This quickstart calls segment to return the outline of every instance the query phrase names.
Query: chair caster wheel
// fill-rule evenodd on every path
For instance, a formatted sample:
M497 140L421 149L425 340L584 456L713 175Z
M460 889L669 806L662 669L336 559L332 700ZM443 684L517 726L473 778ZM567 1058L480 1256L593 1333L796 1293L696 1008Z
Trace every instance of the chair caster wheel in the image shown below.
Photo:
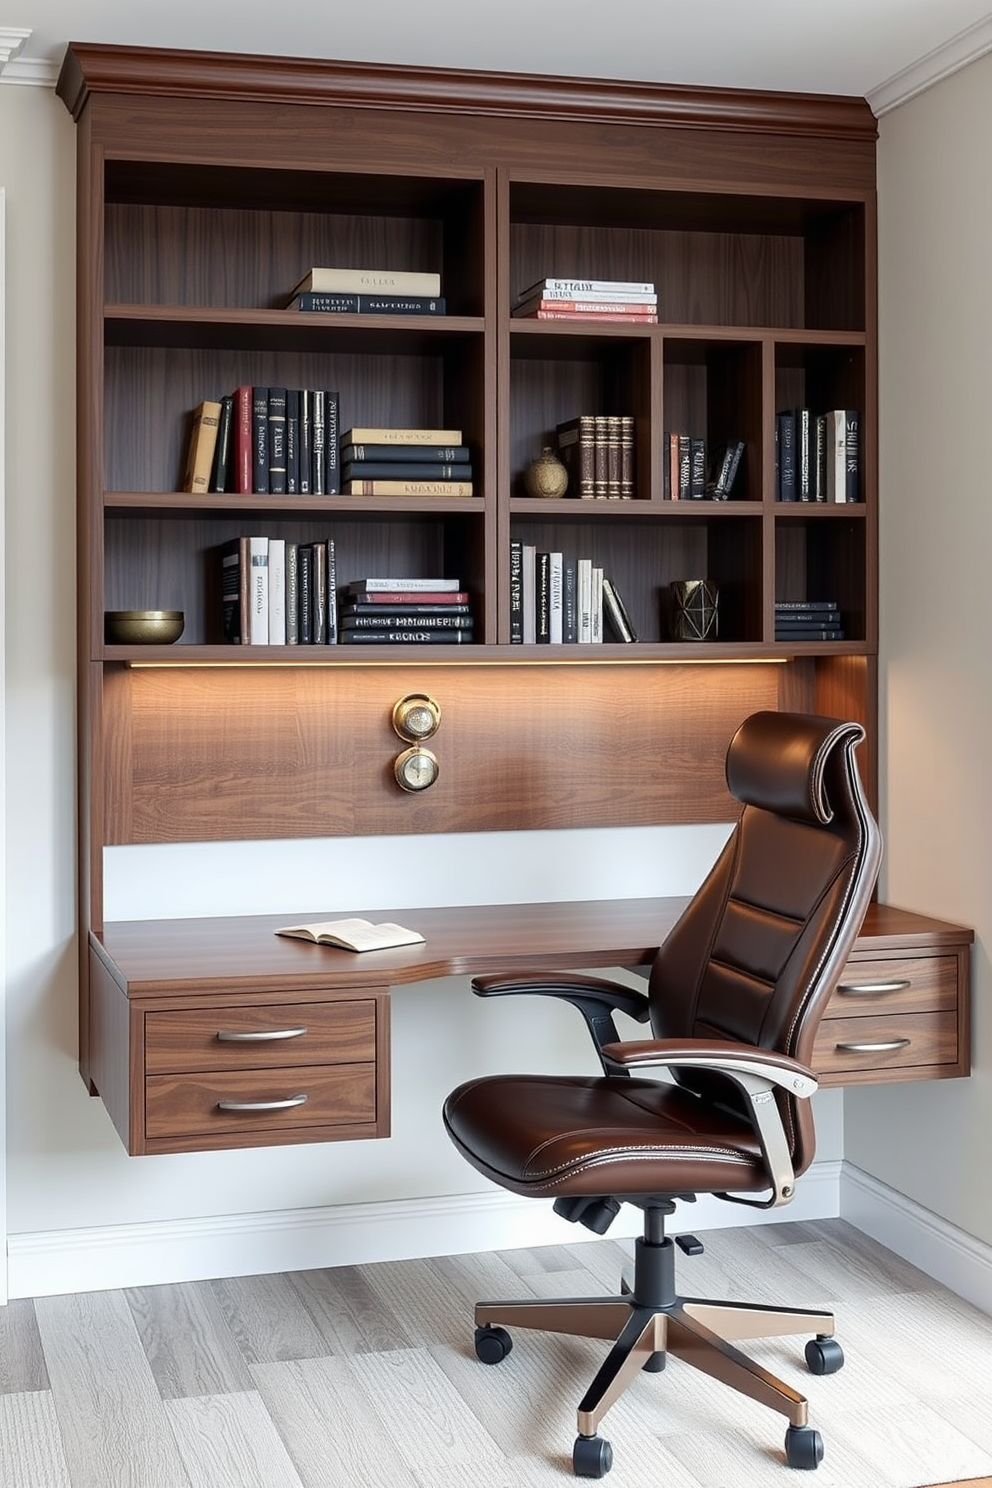
M576 1476L592 1478L602 1478L613 1466L613 1452L610 1442L598 1435L590 1436L578 1435L573 1446L573 1471Z
M808 1426L802 1427L790 1426L787 1430L785 1441L785 1451L788 1466L795 1469L814 1470L822 1460L824 1451L822 1437L818 1431Z
M808 1369L814 1375L827 1375L838 1371L844 1363L844 1355L841 1346L831 1337L822 1336L808 1341L805 1346L805 1358Z
M506 1330L499 1326L484 1325L476 1328L474 1338L475 1350L478 1358L484 1363L491 1365L501 1363L512 1350L512 1339Z

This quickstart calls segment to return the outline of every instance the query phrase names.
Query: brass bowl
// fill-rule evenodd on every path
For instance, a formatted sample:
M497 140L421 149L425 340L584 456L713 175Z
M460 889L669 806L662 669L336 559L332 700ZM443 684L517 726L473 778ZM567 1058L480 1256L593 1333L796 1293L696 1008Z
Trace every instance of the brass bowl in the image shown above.
M169 644L178 640L184 629L184 612L176 610L131 610L127 611L109 611L105 613L105 642L113 644Z

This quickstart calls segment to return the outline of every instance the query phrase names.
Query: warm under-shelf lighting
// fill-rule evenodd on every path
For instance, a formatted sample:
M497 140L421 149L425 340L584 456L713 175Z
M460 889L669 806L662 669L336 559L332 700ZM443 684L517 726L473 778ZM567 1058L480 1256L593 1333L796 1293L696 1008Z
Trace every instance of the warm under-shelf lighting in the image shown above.
M414 666L436 668L469 668L534 666L571 667L605 666L609 667L710 666L741 666L784 665L794 658L787 656L735 657L619 658L611 657L471 659L429 659L419 654L415 657L373 660L364 657L353 660L251 660L239 661L131 660L126 663L131 669L206 670L340 669L354 668L363 670Z

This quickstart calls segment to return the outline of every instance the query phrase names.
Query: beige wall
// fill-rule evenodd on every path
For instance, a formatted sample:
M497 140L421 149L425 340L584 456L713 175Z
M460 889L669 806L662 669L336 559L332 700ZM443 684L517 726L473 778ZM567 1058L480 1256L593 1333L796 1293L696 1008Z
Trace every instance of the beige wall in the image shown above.
M890 902L970 924L978 933L974 956L974 1075L969 1080L852 1091L845 1097L845 1154L848 1160L985 1242L992 1243L992 1204L988 1144L992 1121L992 977L988 952L992 935L992 320L992 56L986 56L881 119L879 148L880 268L882 811L887 840L882 892Z

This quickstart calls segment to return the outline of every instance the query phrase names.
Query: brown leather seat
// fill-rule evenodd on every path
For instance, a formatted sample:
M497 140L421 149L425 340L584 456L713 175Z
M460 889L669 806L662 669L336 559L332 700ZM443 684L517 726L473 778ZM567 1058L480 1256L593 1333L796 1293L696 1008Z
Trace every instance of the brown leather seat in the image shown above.
M728 1340L800 1332L815 1333L805 1352L813 1373L832 1373L843 1361L830 1312L678 1297L671 1240L664 1229L675 1200L706 1193L764 1208L789 1202L815 1151L809 1097L817 1086L809 1064L819 1020L859 931L882 857L879 831L863 795L854 753L863 736L861 725L810 715L763 711L744 721L727 750L727 782L743 812L718 860L655 958L646 994L600 977L540 973L476 978L472 988L481 995L542 994L570 1001L586 1018L604 1070L601 1076L500 1075L468 1081L450 1094L444 1109L445 1128L466 1159L501 1187L518 1194L555 1199L555 1211L603 1234L623 1201L644 1210L644 1236L635 1243L635 1273L614 1298L482 1303L476 1308L476 1349L485 1362L499 1362L511 1348L503 1323L617 1340L579 1407L573 1466L580 1476L603 1476L613 1454L597 1428L607 1409L641 1368L662 1369L668 1352L787 1415L786 1459L792 1467L815 1467L823 1454L819 1434L807 1425L807 1401L747 1358ZM621 1041L613 1018L617 1010L651 1026L651 1039ZM649 1065L662 1072L659 1080L636 1074Z

